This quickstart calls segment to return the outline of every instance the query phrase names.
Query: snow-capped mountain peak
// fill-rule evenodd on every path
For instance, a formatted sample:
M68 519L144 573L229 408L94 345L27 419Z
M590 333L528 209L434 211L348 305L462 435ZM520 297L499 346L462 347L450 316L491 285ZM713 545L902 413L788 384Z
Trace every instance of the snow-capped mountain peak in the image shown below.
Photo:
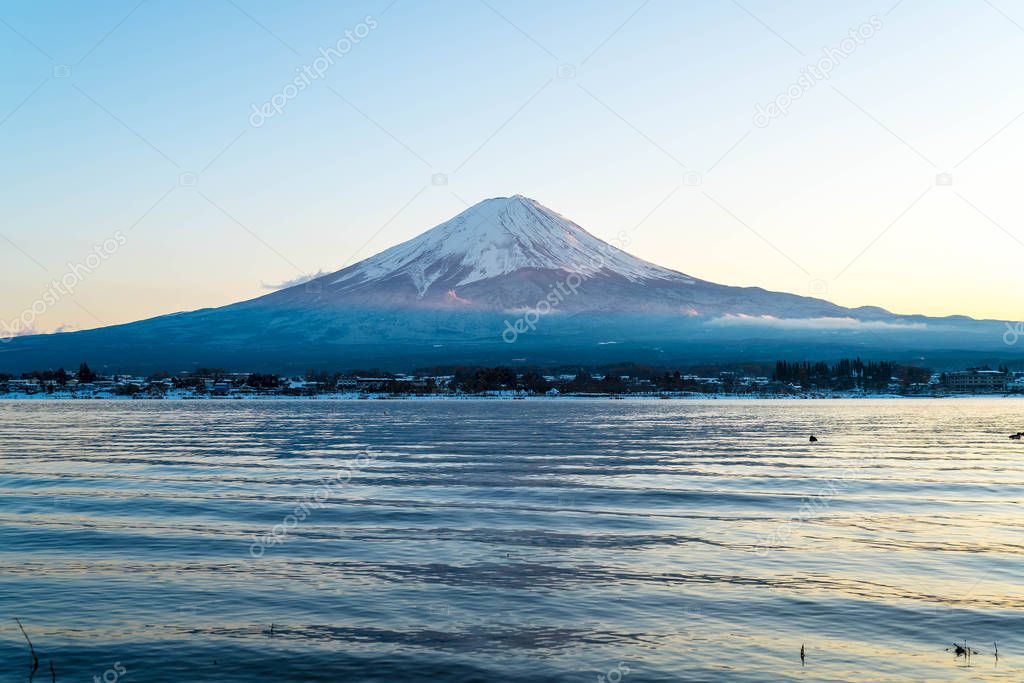
M998 354L1005 322L897 316L877 307L847 308L819 299L749 287L729 286L692 278L633 257L531 199L515 196L485 200L421 235L342 270L247 301L84 332L20 337L0 346L0 370L55 366L83 358L102 365L145 368L147 372L169 367L210 366L269 371L371 367L403 369L458 364L516 364L524 361L545 366L631 360L656 364L701 358L714 361L782 357L796 353L804 357L839 357L873 348L883 353L950 353L972 348Z
M529 269L566 272L588 277L602 271L619 275L632 282L653 279L679 279L685 276L634 257L592 235L576 224L528 197L516 195L483 200L449 220L408 241L367 259L325 280L328 285L341 289L360 288L370 283L407 277L422 299L436 283L447 290Z

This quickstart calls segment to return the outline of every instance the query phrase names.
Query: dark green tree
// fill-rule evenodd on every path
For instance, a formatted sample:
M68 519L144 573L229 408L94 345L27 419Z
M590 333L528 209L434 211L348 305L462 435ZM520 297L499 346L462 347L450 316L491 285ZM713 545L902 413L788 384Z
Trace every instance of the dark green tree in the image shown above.
M98 376L88 365L86 362L82 362L78 371L77 377L80 383L90 383L95 382Z

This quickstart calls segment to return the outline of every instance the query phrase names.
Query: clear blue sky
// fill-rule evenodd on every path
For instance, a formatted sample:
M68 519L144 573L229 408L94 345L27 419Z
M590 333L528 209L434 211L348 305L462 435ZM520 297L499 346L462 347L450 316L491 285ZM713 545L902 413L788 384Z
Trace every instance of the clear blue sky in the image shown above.
M1005 0L886 0L852 3L729 1L570 2L491 0L337 2L246 0L106 0L88 3L5 1L0 6L0 320L14 319L107 238L121 230L126 242L36 317L36 330L79 329L250 298L305 273L335 269L420 233L482 198L520 193L536 199L606 239L630 229L632 253L697 277L826 297L846 305L878 304L897 311L1022 319L1024 208L1019 200L1024 129L1024 2ZM251 125L253 107L269 101L347 32L354 37L323 74L257 127ZM755 113L792 87L798 95L784 116L755 122ZM840 54L844 38L867 24L870 35ZM805 68L831 58L829 78L807 77ZM434 174L447 174L447 185L434 185Z

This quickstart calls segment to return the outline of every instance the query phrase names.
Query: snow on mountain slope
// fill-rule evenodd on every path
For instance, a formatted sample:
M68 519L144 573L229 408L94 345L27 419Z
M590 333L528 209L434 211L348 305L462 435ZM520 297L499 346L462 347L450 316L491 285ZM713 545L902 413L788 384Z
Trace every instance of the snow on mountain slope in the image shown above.
M458 215L416 237L337 272L319 277L311 283L282 290L238 306L297 309L396 310L455 309L480 312L487 311L512 312L528 310L558 290L558 314L623 313L710 318L726 315L793 317L828 317L854 315L851 311L822 300L752 288L731 287L700 280L638 258L596 237L563 216L522 195L483 200ZM572 283L572 296L564 296L566 283Z
M435 283L443 283L446 290L530 269L561 271L589 277L603 271L620 275L630 281L657 280L689 281L686 276L639 259L604 242L574 223L527 197L516 195L485 200L415 238L391 248L325 280L326 284L344 289L398 276L407 276L422 299Z

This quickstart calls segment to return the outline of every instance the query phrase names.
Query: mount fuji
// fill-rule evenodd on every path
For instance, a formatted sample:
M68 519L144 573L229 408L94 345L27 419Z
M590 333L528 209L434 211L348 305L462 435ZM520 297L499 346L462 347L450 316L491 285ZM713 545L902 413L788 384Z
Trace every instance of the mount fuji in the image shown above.
M362 308L368 306L381 309L486 311L510 314L529 312L554 291L562 294L548 302L555 313L642 313L684 317L757 316L784 314L789 317L850 316L852 311L818 299L714 284L644 261L600 239L563 216L522 195L484 200L449 220L408 241L340 271L250 302L255 305ZM892 317L882 309L859 309L855 315L864 318Z
M898 315L877 307L847 308L816 298L712 283L638 259L526 196L486 199L415 238L341 270L249 301L81 332L20 337L0 346L0 370L14 371L76 365L83 360L113 370L141 372L215 366L243 370L295 371L310 368L348 369L367 366L398 370L430 365L525 363L540 365L628 360L669 364L712 361L771 360L777 357L829 359L844 355L882 355L890 359L928 359L935 363L1009 356L1002 340L1005 322Z

